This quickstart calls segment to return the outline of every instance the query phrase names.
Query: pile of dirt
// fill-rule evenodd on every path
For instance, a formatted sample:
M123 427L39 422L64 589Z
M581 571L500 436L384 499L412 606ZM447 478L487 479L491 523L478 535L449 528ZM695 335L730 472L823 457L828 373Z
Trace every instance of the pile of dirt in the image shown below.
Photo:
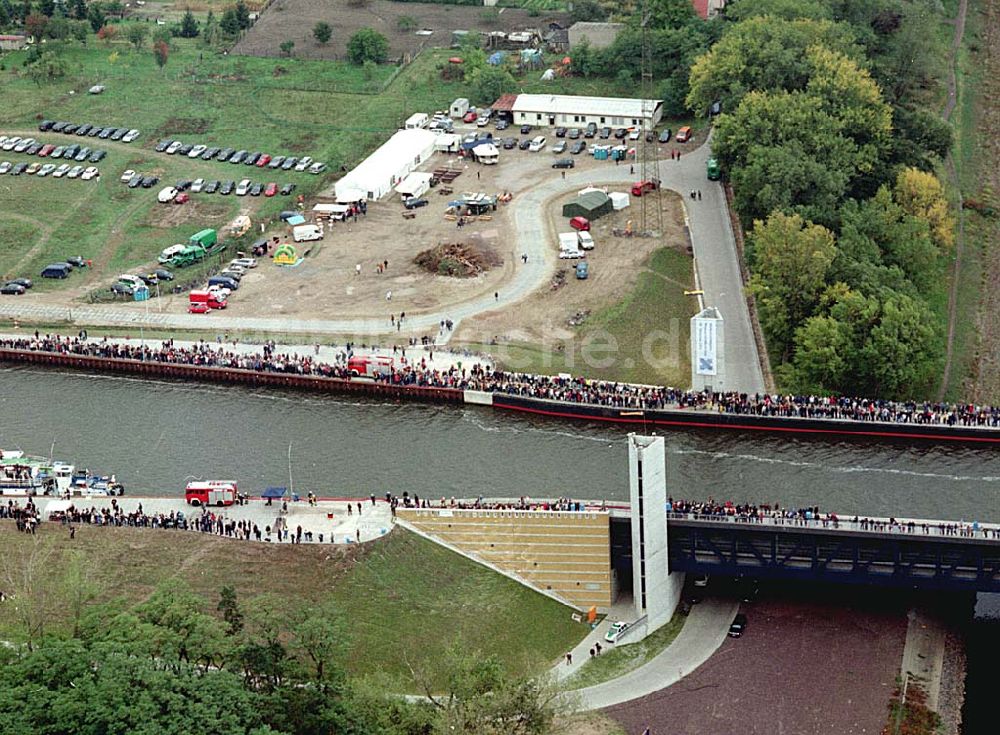
M440 275L464 278L474 277L486 272L495 267L503 264L503 260L495 250L488 246L481 244L457 243L445 243L419 253L414 259L414 263L429 272Z

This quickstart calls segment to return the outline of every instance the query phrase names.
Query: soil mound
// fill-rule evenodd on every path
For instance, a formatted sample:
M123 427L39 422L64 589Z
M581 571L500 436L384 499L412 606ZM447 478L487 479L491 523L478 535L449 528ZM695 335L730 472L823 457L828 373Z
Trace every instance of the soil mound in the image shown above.
M459 243L445 243L421 252L414 258L414 262L426 271L440 275L463 278L475 277L488 271L492 268L503 264L503 260L495 250L488 246L481 244Z

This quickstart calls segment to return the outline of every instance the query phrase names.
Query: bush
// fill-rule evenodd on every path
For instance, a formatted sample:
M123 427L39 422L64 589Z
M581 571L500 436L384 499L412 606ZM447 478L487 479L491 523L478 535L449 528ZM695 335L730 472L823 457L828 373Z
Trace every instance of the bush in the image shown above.
M320 44L327 44L332 36L332 28L328 23L320 21L316 23L313 29L313 35Z
M388 57L389 45L385 36L370 28L362 28L351 37L347 45L349 58L354 64L361 65L368 61L376 63L383 63Z

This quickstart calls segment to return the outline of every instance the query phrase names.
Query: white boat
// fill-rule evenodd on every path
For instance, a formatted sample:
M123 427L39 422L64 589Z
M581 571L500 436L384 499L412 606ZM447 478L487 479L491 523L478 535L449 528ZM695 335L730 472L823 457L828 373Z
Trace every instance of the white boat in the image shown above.
M77 471L73 464L29 456L18 450L0 450L0 496L24 496L45 495L63 497L104 497L123 494L124 489L114 476L96 476L87 471Z

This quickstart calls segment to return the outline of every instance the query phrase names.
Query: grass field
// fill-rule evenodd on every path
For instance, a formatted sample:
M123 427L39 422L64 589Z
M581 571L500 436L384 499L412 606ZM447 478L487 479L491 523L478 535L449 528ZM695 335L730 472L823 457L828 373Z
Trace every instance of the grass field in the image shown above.
M54 544L55 554L48 569L54 580L70 550L81 553L101 599L123 597L129 605L145 599L160 580L178 576L205 598L206 611L214 613L220 587L234 585L243 604L259 593L275 593L286 601L289 620L300 608L331 599L347 620L350 640L343 663L351 674L385 674L405 689L414 689L409 667L434 669L434 661L456 640L470 651L498 655L514 673L541 672L586 634L586 628L570 620L570 609L432 543L398 528L386 538L361 547L343 548L315 545L276 545L245 543L194 533L153 530L81 527L72 543L64 529L51 525L41 527L39 542ZM18 565L35 542L5 522L0 523L0 581L8 565ZM0 614L0 639L17 640L20 635L12 616ZM66 620L65 606L53 604L49 625L57 630Z

